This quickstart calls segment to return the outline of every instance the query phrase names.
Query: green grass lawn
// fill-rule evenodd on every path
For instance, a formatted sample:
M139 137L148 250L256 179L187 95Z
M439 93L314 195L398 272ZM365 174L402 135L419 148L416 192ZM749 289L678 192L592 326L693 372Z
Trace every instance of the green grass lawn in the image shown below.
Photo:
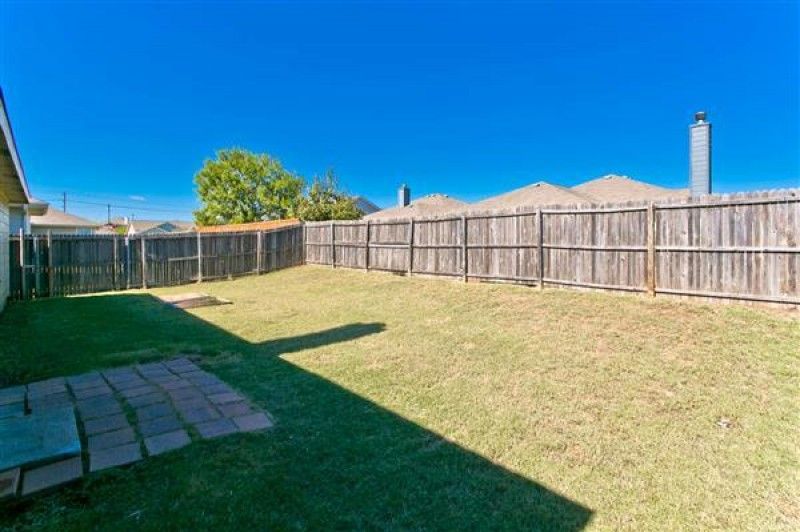
M277 426L269 432L237 435L204 442L124 468L93 475L67 489L0 508L0 527L67 529L350 529L798 529L800 523L800 323L796 314L728 305L706 305L632 296L408 278L307 266L256 277L185 287L10 304L0 318L0 380L8 384L167 357L188 349L203 354L202 365L235 386L272 414ZM150 294L199 290L230 299L234 304L183 311L161 306Z

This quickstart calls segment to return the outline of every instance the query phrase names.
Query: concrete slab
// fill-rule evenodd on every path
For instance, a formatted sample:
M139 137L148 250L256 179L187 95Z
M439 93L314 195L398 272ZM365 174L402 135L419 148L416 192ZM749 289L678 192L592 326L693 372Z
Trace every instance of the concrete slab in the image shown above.
M24 402L19 402L2 405L0 405L0 419L11 417L22 417L25 413Z
M90 453L90 471L92 472L132 463L142 459L141 449L138 442L134 442L127 444L96 451Z
M3 405L20 402L24 402L26 392L26 388L23 386L14 386L0 389L0 405Z
M72 408L62 408L42 413L35 413L22 417L0 419L0 471L47 461L51 461L79 455L81 450L76 421Z
M186 431L182 429L150 437L145 439L145 445L149 455L153 456L188 445L191 441Z
M26 495L69 482L80 478L83 473L82 461L80 457L76 457L61 461L26 471L23 475L23 481L22 494Z
M19 483L20 475L20 468L16 468L0 473L0 500L1 500L7 497L11 497L16 495Z

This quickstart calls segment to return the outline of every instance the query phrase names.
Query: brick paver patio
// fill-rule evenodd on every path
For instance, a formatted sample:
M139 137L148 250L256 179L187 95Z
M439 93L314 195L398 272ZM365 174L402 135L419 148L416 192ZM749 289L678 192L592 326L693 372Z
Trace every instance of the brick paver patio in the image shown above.
M188 445L194 439L210 439L236 433L262 430L273 426L268 413L253 406L245 397L214 375L203 370L186 357L166 361L92 372L64 378L56 378L0 390L0 419L43 413L56 409L74 409L77 414L83 452L79 455L45 464L25 465L0 473L0 497L26 495L80 478L85 473L133 463L147 456L154 456Z

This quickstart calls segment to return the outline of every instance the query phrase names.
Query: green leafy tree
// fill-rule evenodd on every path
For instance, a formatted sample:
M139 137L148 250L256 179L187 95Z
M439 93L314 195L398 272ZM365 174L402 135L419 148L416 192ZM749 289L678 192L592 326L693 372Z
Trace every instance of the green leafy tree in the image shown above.
M328 170L322 178L315 177L306 194L301 200L299 210L299 216L302 220L309 221L344 220L358 219L364 214L356 207L354 198L339 190L335 175L332 170Z
M196 222L201 225L214 225L234 223L243 223L273 219L279 219L297 216L304 185L302 178L284 169L280 162L266 154L256 154L240 148L218 150L215 160L206 160L203 167L195 176L195 181L202 208L194 213Z

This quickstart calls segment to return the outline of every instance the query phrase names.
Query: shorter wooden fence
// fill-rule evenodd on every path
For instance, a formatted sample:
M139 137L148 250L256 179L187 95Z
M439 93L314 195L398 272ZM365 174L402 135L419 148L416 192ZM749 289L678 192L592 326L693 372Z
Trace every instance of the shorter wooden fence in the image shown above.
M170 235L124 237L113 235L30 235L12 237L10 243L10 299L26 299L105 291L187 284L200 281L263 273L303 263L303 227L299 225L267 231L231 233L186 233Z
M306 223L305 262L342 267L487 280L540 285L559 285L599 289L791 304L800 305L800 194L795 190L708 197L676 203L557 207L415 219Z

